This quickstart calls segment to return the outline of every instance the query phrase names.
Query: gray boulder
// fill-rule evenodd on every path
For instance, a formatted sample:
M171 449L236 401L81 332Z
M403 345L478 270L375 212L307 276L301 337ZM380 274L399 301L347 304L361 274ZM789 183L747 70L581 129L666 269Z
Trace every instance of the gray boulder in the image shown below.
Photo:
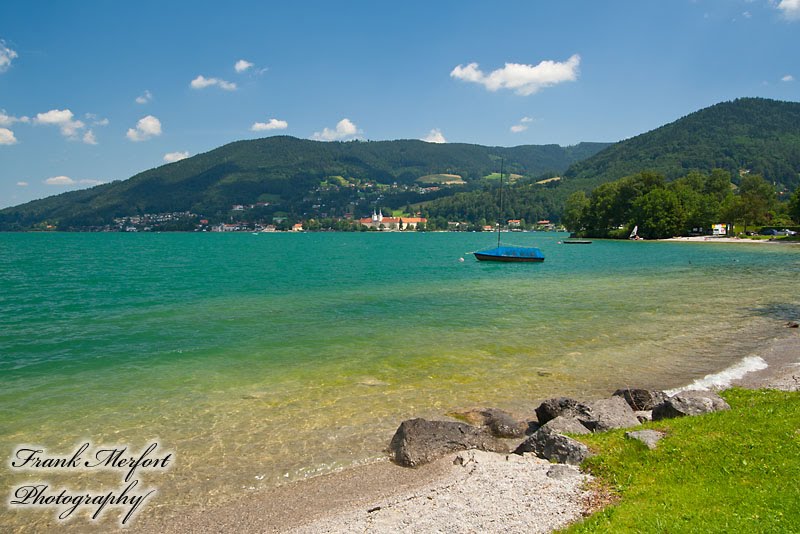
M562 415L550 420L540 428L547 428L561 434L588 434L590 433L589 429L580 422L577 418L565 416Z
M651 410L666 400L667 396L663 391L657 390L638 389L630 388L616 389L613 395L622 397L634 411L646 411Z
M497 409L488 409L484 411L487 415L486 424L493 435L500 438L515 438L524 436L529 424L523 421L519 421L507 412Z
M634 412L628 404L622 397L617 396L606 399L601 399L588 403L588 414L585 416L580 415L577 417L583 425L593 432L601 432L619 428L626 428L640 425L640 421L636 416Z
M542 427L522 443L514 452L517 454L522 454L526 452L532 452L539 457L560 463L564 463L574 465L578 465L585 459L591 455L587 446L571 438L562 435L550 429Z
M635 439L645 444L650 450L655 449L659 440L663 438L665 434L661 432L653 430L640 430L638 431L625 432L625 437L629 439Z
M474 426L487 427L495 437L504 438L514 438L523 437L528 427L527 422L517 420L514 416L509 413L499 409L493 408L475 409L463 412L452 412L447 415L463 421Z
M535 411L537 416L538 422L543 425L559 416L575 417L581 415L587 415L589 410L587 405L574 399L566 397L559 397L546 400L537 407Z
M667 399L661 404L653 409L652 417L654 421L670 418L686 416L692 416L699 415L716 411L731 409L727 402L714 392L689 390L690 391L682 391Z
M424 419L418 418L403 421L392 438L389 448L392 460L401 466L414 467L433 461L451 452L474 449L497 452L508 452L508 446L490 434L487 429L474 427L466 424L446 421L428 421Z

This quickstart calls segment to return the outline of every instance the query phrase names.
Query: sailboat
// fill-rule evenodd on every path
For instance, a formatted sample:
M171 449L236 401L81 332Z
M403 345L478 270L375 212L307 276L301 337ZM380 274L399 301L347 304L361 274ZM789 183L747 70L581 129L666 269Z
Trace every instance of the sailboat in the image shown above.
M540 249L533 247L525 247L510 245L502 245L500 241L500 226L498 223L497 232L497 246L493 248L473 253L477 260L482 261L517 262L543 262L545 258ZM503 210L502 208L503 200L503 176L504 172L503 163L501 159L500 186L500 215L502 219Z
M630 240L637 240L641 239L638 235L638 225L635 225L629 237Z

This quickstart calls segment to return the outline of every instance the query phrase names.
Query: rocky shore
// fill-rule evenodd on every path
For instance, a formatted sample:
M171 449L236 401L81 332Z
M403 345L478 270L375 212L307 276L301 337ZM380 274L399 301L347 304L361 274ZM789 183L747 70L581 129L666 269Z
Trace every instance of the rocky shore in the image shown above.
M430 421L415 419L402 422L389 445L391 460L356 468L283 486L222 509L187 510L185 514L151 523L144 520L133 530L145 532L216 532L234 529L241 532L479 532L549 532L579 519L593 510L598 497L589 488L591 478L576 467L590 452L583 444L563 434L601 432L615 428L630 428L626 435L652 448L658 447L659 432L636 429L643 420L695 415L728 408L727 403L713 391L691 391L701 382L682 391L665 392L629 389L617 390L610 398L588 401L565 398L548 399L542 402L528 421L496 409L479 409L449 414L455 420ZM800 338L795 334L777 340L757 356L769 364L753 372L716 381L717 386L765 387L795 391L800 390Z

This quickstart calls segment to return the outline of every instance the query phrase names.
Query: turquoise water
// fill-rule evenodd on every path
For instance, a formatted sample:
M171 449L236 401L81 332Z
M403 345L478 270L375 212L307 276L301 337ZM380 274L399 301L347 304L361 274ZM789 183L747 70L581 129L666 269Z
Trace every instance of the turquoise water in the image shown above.
M780 332L783 321L798 318L800 246L595 241L592 245L560 246L563 234L512 234L508 241L541 247L547 258L543 264L498 264L475 261L468 252L493 245L490 234L418 233L313 234L0 234L0 446L7 458L19 443L37 444L65 454L83 440L140 447L156 437L177 456L173 470L148 480L159 486L158 506L143 513L167 513L184 504L221 504L237 494L379 458L400 421L411 416L441 417L451 410L492 405L524 415L532 412L537 400L557 394L597 397L624 385L672 388L732 365ZM21 479L4 465L0 474L5 490ZM24 514L3 513L1 524L16 524Z

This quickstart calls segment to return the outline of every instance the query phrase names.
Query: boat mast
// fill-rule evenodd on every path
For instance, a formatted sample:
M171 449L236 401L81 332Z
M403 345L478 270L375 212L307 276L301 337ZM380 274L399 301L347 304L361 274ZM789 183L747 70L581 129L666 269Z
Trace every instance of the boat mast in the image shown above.
M504 164L504 160L505 159L501 158L500 186L499 218L498 222L497 239L497 246L500 247L500 236L501 224L503 217L503 182Z

